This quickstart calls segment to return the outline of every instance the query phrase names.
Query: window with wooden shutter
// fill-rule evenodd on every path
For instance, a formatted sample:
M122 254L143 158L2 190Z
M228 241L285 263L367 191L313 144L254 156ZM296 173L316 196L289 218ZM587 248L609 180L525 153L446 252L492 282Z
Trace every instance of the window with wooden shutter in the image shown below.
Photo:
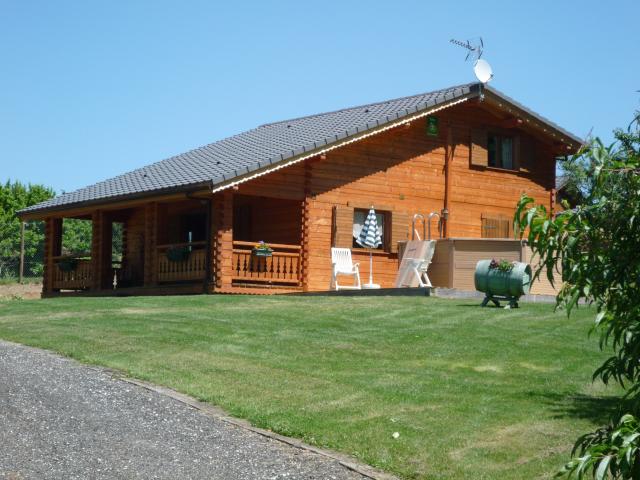
M391 212L391 236L389 248L391 253L398 253L398 242L408 240L409 220L409 214L402 212Z
M482 238L513 238L512 223L512 219L504 215L486 214L482 214L481 219L481 232Z
M333 236L332 243L334 247L341 248L352 248L353 238L354 207L340 205L336 205L333 210Z
M487 131L483 129L472 129L471 133L470 160L471 165L488 167L488 159L487 140L488 138Z

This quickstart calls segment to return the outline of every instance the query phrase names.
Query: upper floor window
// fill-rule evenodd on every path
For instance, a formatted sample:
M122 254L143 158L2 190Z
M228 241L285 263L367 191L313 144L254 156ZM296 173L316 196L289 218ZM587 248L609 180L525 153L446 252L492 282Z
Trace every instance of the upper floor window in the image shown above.
M488 166L493 167L507 169L514 169L514 142L513 137L493 134L488 134L487 143Z

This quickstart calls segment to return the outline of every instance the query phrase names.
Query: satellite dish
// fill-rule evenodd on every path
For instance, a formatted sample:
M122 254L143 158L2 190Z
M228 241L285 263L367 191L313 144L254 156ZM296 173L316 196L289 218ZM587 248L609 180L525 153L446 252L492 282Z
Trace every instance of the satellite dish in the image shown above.
M474 67L474 71L475 75L480 82L484 84L488 83L493 77L493 72L491 67L489 63L485 60L480 58L475 62Z

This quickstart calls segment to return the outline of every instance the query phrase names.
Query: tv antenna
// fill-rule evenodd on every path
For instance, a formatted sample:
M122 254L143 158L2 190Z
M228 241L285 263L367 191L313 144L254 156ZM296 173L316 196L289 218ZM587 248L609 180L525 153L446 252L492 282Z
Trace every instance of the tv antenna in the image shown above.
M484 46L482 37L478 37L474 39L463 41L452 39L451 38L450 43L457 45L467 50L467 54L464 60L474 59L474 65L473 69L476 77L482 84L485 84L492 80L493 76L493 71L490 65L486 60L481 58L483 53Z

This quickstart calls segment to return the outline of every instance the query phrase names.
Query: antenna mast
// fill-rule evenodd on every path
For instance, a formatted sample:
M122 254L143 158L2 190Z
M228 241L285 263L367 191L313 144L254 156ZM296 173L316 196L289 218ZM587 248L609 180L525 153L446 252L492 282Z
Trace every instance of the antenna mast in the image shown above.
M462 41L454 39L450 39L450 43L461 47L467 50L465 61L474 58L474 65L473 69L476 77L480 82L480 99L483 99L484 95L481 88L492 79L494 75L490 64L485 60L481 58L483 53L484 46L482 38L481 36L476 39Z

